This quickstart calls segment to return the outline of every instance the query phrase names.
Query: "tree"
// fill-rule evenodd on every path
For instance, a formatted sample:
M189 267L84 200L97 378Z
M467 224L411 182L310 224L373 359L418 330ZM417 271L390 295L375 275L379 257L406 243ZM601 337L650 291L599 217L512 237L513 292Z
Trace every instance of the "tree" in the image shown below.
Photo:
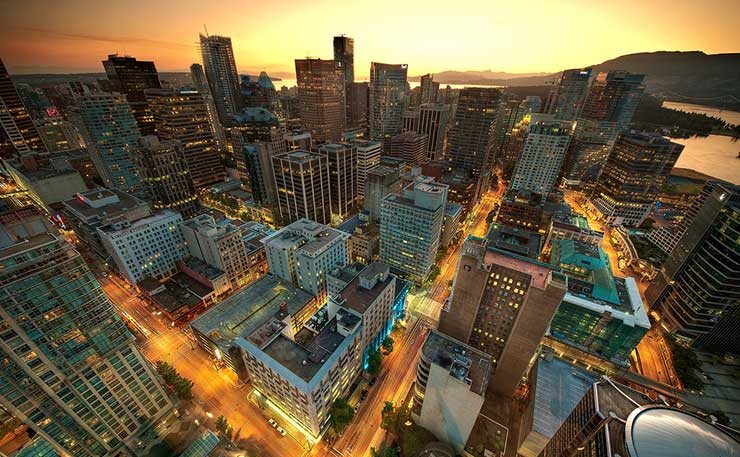
M188 400L193 398L192 389L193 385L194 385L192 381L183 377L179 377L173 385L173 389L177 397L184 400Z
M384 442L378 450L371 446L371 457L399 457L398 449L394 447L388 447Z
M233 427L229 424L227 419L221 414L216 421L215 427L220 436L227 439L227 440L231 441L233 436Z
M193 382L188 379L181 376L173 366L166 362L162 361L157 361L155 364L155 368L157 372L162 378L168 387L179 399L188 400L193 398L192 392Z
M330 423L333 429L337 433L341 433L351 421L354 415L354 411L345 399L339 398L335 400L330 409Z
M381 353L377 350L371 350L368 356L368 368L366 369L367 373L372 376L376 376L380 371L381 367L382 357Z
M392 353L394 346L394 340L389 336L387 336L382 342L381 346L383 350L383 355L388 355Z
M402 404L397 407L391 402L386 401L381 413L381 428L394 435L399 438L404 426L410 419L410 413L409 408Z

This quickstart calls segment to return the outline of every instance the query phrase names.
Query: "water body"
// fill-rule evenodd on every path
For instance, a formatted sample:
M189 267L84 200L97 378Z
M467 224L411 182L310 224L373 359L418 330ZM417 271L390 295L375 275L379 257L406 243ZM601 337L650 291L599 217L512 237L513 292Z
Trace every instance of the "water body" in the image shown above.
M731 110L722 110L718 108L707 106L687 103L671 102L665 101L667 102L663 102L663 107L686 112L704 114L721 119L731 124L740 125L740 112Z
M282 86L291 87L296 86L297 84L295 79L284 79L279 81L273 81L274 86L278 91ZM489 87L500 88L504 86L479 85L469 84L464 85L458 84L450 84L452 89L462 89L466 87L482 87L486 88ZM420 85L420 82L409 82L410 87L414 88ZM447 84L443 83L440 83L440 92L446 88Z

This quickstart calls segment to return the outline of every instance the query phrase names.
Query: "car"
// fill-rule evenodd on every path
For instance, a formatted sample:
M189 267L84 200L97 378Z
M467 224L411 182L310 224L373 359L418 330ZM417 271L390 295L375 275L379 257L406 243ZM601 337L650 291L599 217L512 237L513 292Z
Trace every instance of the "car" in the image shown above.
M366 389L361 392L360 400L363 401L367 398L368 393L368 389L367 391Z
M271 417L268 421L270 425L274 428L277 428L278 426L277 422L273 419Z
M359 401L354 408L354 413L357 413L360 408L361 404Z
M105 272L101 272L101 276L104 278L105 278L109 275Z
M276 429L279 434L284 437L285 435L286 437L287 433L282 427L277 427Z
M369 382L368 384L369 386L373 386L375 383L377 379L377 377L372 377Z

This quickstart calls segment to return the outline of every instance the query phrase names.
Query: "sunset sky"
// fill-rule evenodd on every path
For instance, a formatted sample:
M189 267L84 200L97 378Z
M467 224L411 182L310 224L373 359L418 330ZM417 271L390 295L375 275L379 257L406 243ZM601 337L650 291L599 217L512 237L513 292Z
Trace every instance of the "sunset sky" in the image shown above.
M209 33L231 36L240 72L294 72L293 59L310 56L332 59L332 35L343 33L355 38L355 73L360 80L367 75L370 61L409 64L410 75L447 70L486 70L514 72L547 72L598 63L627 53L663 50L700 50L709 53L740 52L740 1L703 0L646 1L642 0L501 1L495 0L447 1L421 0L327 1L321 0L235 1L181 0L177 2L144 0L107 1L69 0L0 0L0 56L12 73L55 72L103 72L100 62L110 53L125 53L142 60L154 60L159 71L179 71L200 60L197 47L198 34L206 23Z

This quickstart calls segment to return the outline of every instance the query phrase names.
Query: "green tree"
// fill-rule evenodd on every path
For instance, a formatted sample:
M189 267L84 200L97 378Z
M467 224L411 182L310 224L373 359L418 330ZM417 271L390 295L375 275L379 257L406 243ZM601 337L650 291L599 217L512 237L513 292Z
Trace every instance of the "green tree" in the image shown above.
M382 342L381 346L383 350L383 355L387 355L391 354L394 348L394 340L389 336L387 336Z
M188 400L193 398L192 392L193 382L188 379L181 376L173 366L166 362L162 361L157 361L155 364L155 368L157 372L162 378L168 387L179 399Z
M366 372L372 376L376 376L380 372L382 360L382 354L377 350L371 350L368 356L368 365Z
M354 415L354 411L345 399L339 398L335 400L330 409L330 423L333 429L337 433L341 433L351 421Z
M176 395L179 399L186 400L192 399L193 397L192 391L193 383L191 380L181 377L178 378L173 385L173 389Z
M386 401L381 413L381 428L397 437L400 437L406 424L411 418L409 408L402 404L395 408L393 403Z
M398 449L394 447L388 447L384 442L378 450L371 446L371 457L399 457Z
M221 437L225 438L230 441L232 440L233 436L233 427L229 424L227 419L222 415L217 418L215 426L216 430Z

